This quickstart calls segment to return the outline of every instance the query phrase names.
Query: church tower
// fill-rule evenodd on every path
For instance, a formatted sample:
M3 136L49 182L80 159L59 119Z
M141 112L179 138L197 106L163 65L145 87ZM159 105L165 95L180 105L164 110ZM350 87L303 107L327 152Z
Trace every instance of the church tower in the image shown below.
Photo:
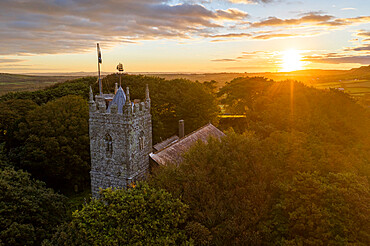
M91 183L92 197L98 198L99 194L99 188L105 189L109 187L118 188L126 188L131 182L145 178L146 175L149 171L149 154L152 150L152 127L150 109L151 103L149 95L149 90L147 84L144 103L135 99L135 103L130 101L129 87L125 93L121 86L116 90L115 94L105 94L95 95L95 101L90 87L89 112L89 129L90 141L91 163Z

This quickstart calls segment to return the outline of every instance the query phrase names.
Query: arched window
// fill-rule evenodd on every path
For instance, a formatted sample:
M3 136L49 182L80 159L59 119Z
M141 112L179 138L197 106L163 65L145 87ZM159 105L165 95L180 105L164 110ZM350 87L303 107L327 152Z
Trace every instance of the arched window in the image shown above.
M139 142L139 146L140 150L143 150L144 148L144 133L142 132L140 133Z
M109 134L106 134L105 137L104 141L106 152L107 155L110 156L111 156L113 151L112 138Z

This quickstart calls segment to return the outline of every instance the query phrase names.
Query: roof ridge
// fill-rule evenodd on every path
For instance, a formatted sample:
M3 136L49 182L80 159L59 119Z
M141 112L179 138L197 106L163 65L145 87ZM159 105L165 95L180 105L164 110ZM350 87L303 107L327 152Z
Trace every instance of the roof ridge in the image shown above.
M156 152L153 152L153 154L156 154L174 145L175 144L176 144L182 141L194 133L199 131L205 128L210 125L211 125L217 129L219 130L218 128L213 125L213 124L209 122L209 123L189 133L183 137L178 139L179 140L172 143L160 150Z

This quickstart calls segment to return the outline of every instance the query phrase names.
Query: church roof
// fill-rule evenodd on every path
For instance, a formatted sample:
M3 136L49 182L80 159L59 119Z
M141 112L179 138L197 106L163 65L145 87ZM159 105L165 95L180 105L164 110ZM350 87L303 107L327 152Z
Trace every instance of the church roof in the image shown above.
M154 145L153 148L156 151L158 151L173 143L174 142L179 140L179 137L176 135L175 135L161 142Z
M117 104L118 111L116 112L121 113L123 113L123 107L125 104L126 100L126 96L121 86L120 86L117 91L111 102L110 101L107 111L109 114L111 110L111 106L115 104L116 106Z
M157 164L161 165L165 165L168 163L180 164L183 159L182 155L189 150L191 146L195 144L199 140L207 142L210 137L220 138L226 135L217 128L210 123L189 134L175 142L174 142L165 148L154 153L151 153L150 156Z

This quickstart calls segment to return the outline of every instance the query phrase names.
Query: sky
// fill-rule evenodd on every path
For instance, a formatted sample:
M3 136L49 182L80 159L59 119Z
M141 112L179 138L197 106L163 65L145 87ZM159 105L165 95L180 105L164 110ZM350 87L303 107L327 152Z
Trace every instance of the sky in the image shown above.
M0 0L0 73L44 73L93 72L97 70L97 60L96 43L100 43L102 54L102 71L113 72L119 62L123 63L126 72L169 72L173 73L234 72L274 72L307 69L348 69L370 64L370 0L198 0L181 1L177 0Z

